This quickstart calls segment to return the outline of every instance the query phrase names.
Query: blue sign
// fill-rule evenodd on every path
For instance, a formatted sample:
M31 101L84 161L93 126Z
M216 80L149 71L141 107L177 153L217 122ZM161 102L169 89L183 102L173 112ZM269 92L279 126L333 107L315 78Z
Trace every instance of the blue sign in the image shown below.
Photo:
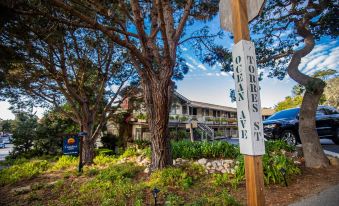
M63 154L68 155L78 155L79 151L79 137L75 135L71 136L64 137L63 142Z

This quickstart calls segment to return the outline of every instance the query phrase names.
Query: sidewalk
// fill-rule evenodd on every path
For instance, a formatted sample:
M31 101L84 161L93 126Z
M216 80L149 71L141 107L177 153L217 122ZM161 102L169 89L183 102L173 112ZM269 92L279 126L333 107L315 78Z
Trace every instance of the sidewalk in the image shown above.
M289 205L292 206L338 206L339 204L339 185L335 185L319 193L312 196L307 197L304 199L298 202Z

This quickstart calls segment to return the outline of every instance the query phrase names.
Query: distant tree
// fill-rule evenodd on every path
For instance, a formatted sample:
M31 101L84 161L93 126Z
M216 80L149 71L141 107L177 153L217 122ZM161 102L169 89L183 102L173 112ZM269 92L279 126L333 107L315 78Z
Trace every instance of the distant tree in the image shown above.
M298 107L302 104L302 99L303 99L301 95L298 95L293 97L289 96L285 97L285 100L278 103L277 104L274 108L276 112L287 109Z
M128 84L134 76L135 72L127 60L126 51L107 37L103 32L73 24L62 24L63 21L72 21L73 17L68 14L53 7L49 4L36 4L30 1L6 1L0 3L2 14L1 12L0 49L1 53L11 52L15 55L6 61L0 61L0 71L5 74L5 80L1 92L14 103L29 106L35 105L54 109L58 112L70 118L79 125L80 130L87 133L83 146L83 157L84 163L92 163L94 155L94 144L107 120L115 111L121 101L120 91ZM61 21L54 21L57 17Z
M27 154L32 150L34 143L34 142L37 138L37 130L38 124L37 120L38 120L37 116L27 113L17 113L15 116L12 140L13 142L14 148L12 154L14 157L18 155Z
M324 91L325 99L325 100L324 104L332 106L338 109L339 109L339 77L338 77L331 79L327 81L327 84Z
M62 150L62 140L65 134L74 134L79 133L80 129L79 125L75 123L72 119L60 113L55 110L52 110L45 113L43 117L38 121L38 125L36 131L37 136L33 144L33 149L36 155L42 155L46 154L51 155L61 154Z
M13 120L3 120L1 121L0 122L0 131L4 133L12 133L13 131Z
M328 80L332 77L337 73L337 71L332 69L328 69L326 70L321 70L317 71L312 75L311 76L315 78L319 78L323 80L323 81L327 81ZM295 95L303 95L305 91L305 87L299 84L296 84L292 89L292 93ZM323 101L320 100L321 104Z

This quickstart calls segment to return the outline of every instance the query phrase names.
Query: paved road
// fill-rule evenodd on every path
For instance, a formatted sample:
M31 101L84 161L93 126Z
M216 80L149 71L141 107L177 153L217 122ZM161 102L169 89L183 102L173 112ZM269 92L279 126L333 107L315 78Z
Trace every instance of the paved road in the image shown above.
M0 149L0 161L4 161L6 156L8 156L10 152L11 152L13 148L13 144L6 144L6 148Z
M339 197L338 193L339 189L339 185L338 185L331 187L315 195L308 197L305 198L298 202L292 204L289 206L338 206L339 204Z

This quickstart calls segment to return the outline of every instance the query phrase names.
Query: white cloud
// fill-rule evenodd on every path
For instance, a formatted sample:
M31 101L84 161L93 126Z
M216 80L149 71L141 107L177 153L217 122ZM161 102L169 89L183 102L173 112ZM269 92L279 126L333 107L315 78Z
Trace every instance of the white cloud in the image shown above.
M310 75L317 71L327 69L333 69L338 70L339 66L339 48L337 47L338 41L334 41L332 42L325 43L318 45L316 45L312 52L301 60L300 69L303 73Z
M199 64L197 67L205 71L208 69L202 64Z

